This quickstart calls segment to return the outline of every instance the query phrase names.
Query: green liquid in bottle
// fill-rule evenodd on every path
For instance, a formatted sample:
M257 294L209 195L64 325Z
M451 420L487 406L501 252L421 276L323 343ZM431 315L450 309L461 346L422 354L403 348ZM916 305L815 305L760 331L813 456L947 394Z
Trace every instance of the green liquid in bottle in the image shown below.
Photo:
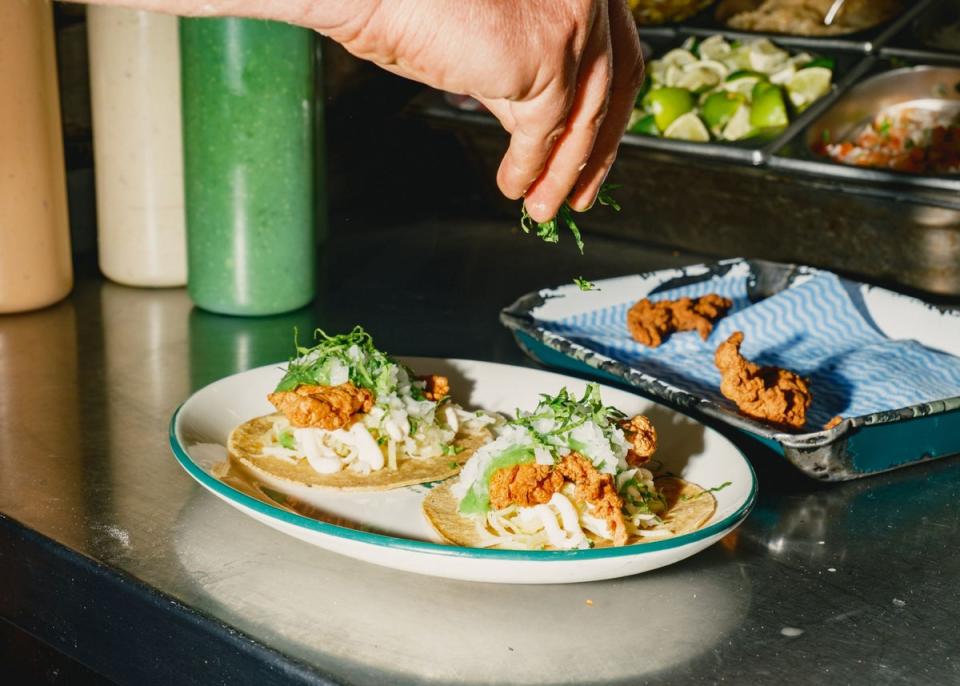
M188 290L195 304L204 309L230 315L270 315L297 309L314 299L316 254L314 177L315 125L314 33L306 29L260 20L227 18L223 19L180 19L183 102L184 169L188 251Z

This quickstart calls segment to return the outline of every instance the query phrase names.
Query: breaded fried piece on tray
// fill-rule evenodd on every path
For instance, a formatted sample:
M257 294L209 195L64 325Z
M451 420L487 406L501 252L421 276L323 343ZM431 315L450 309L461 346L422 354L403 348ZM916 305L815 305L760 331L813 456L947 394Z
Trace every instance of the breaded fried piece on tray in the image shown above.
M524 351L538 361L567 370L620 380L649 396L690 413L724 422L763 440L809 476L825 480L852 479L933 458L960 453L960 312L887 290L852 281L816 268L755 260L735 259L598 281L599 290L585 293L571 286L540 290L522 297L500 314ZM673 331L675 302L691 312L710 294L732 302L723 317L713 321L706 340L701 337ZM744 333L742 355L735 339L724 344L737 331Z

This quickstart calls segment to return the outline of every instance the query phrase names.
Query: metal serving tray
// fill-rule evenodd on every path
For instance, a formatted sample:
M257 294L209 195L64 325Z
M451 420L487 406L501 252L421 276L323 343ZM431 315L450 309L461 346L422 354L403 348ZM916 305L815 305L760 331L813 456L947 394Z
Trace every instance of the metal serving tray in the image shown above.
M804 36L789 34L732 30L714 18L715 5L710 7L676 28L681 34L703 36L719 32L742 38L767 37L788 47L818 50L828 50L870 53L877 51L906 26L934 0L919 0L912 6L908 7L898 15L887 21L870 29L847 34L826 37Z
M815 55L834 59L835 63L833 85L830 93L818 100L780 132L772 136L752 138L740 141L722 142L695 142L625 133L622 140L622 146L632 146L688 155L711 157L717 159L755 165L763 165L774 152L800 131L851 83L857 79L868 66L859 56L848 53L817 50ZM671 49L680 47L685 37L676 35L672 36L654 35L643 32L642 37L654 50L654 57L664 54ZM734 34L722 31L711 31L708 35L722 35L727 38L734 38Z
M960 41L955 45L948 47L935 45L930 42L932 34L939 28L956 23L960 18L960 0L934 0L906 26L890 39L881 51L882 56L906 59L915 62L933 61L960 62Z
M960 66L941 66L927 65L892 69L889 61L881 60L873 65L870 76L844 93L823 114L812 121L803 133L788 143L770 159L770 167L797 171L819 177L830 177L912 188L940 190L960 193L960 175L913 174L883 169L874 169L838 163L816 154L814 150L826 131L831 141L844 140L880 112L889 108L915 101L936 99L945 101L947 107L960 107ZM941 198L949 207L960 208L960 194Z
M501 312L501 322L512 331L519 345L530 357L544 364L632 385L646 395L696 415L707 416L745 432L783 454L796 467L812 478L829 481L854 479L928 460L960 453L960 397L952 397L861 416L847 417L833 429L795 434L782 432L739 414L724 405L665 382L656 366L629 366L600 352L601 345L588 342L575 342L545 328L544 321L556 321L551 313L566 306L590 312L592 307L572 299L596 294L581 294L573 285L527 294ZM846 282L877 327L891 338L911 337L927 346L957 355L960 351L960 311L940 308L901 294L861 284ZM747 266L749 270L747 295L751 302L757 302L792 287L795 282L823 272L807 267L772 262L735 259L707 265L643 274L629 278L630 293L602 293L609 303L621 295L626 302L680 286L699 283Z

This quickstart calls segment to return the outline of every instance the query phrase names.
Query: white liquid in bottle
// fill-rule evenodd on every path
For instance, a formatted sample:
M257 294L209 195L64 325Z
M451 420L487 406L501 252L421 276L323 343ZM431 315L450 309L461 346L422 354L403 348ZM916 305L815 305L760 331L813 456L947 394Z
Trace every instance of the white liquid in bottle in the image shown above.
M97 200L100 269L109 278L125 285L159 287L184 285L186 277L178 26L175 16L111 7L89 6L87 12Z

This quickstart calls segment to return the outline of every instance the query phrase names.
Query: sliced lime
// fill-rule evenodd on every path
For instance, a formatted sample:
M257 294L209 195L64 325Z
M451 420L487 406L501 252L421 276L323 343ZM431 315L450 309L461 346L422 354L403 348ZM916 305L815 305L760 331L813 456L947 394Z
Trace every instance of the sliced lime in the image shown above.
M749 46L745 45L738 45L735 43L731 45L731 52L722 59L723 63L732 70L740 70L751 69L750 50Z
M832 79L832 71L824 67L809 67L799 70L785 85L791 102L797 110L801 111L829 92Z
M789 58L789 53L776 46L766 38L762 38L751 43L749 47L749 57L751 68L762 73L769 74L779 70Z
M667 87L651 90L644 99L644 109L654 115L656 125L660 131L665 131L680 116L691 111L695 105L693 94L689 91L681 88Z
M661 85L665 82L665 78L668 65L663 64L660 60L652 60L647 66L647 75L648 77L654 85Z
M749 78L758 79L767 79L766 75L752 70L744 69L740 69L730 73L730 74L725 77L726 82Z
M776 128L786 126L789 122L786 106L781 88L776 85L765 82L758 82L752 92L750 116L750 122L753 127L761 129L766 128Z
M732 141L744 139L756 134L758 132L751 123L751 107L747 105L743 105L735 113L723 129L720 138Z
M691 51L680 48L676 48L666 53L659 61L668 66L675 66L682 67L697 61L697 58Z
M714 35L704 40L699 44L698 53L703 60L721 60L731 54L732 48L722 35Z
M660 131L656 125L654 115L645 113L639 110L634 110L628 128L628 132L632 134L655 136L660 136Z
M706 142L710 140L709 133L704 124L694 112L687 112L676 119L664 132L664 137L668 138L700 142Z
M676 65L668 65L664 74L662 84L668 87L677 87L684 74L683 68Z
M704 120L709 128L717 134L730 120L746 101L746 96L737 93L719 91L710 94L703 103L701 114Z
M726 75L727 71L723 65L717 62L701 61L684 67L683 76L676 82L675 86L695 92L702 92L718 85Z
M786 63L784 67L778 71L770 75L769 80L772 83L779 85L785 85L797 73L797 69L791 63Z
M733 73L721 85L722 89L729 92L739 93L749 98L753 90L757 83L766 81L766 77L756 72L744 71Z
M815 68L820 67L828 69L832 71L835 67L835 60L832 58L826 58L823 57L809 60L802 65L802 68Z

